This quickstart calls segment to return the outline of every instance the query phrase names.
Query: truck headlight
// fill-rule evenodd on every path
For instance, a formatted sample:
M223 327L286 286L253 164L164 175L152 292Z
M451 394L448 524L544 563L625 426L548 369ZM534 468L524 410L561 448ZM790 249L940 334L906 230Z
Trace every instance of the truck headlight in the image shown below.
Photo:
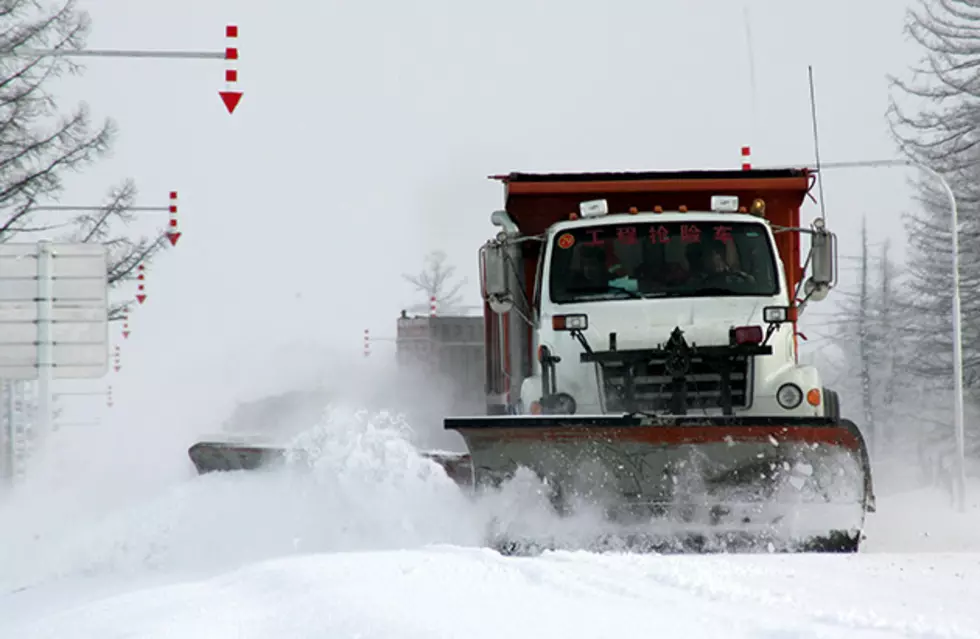
M779 387L776 396L778 403L785 409L794 409L800 405L803 400L803 392L798 386L792 383L787 383Z
M588 316L584 314L571 314L569 315L556 315L552 317L552 328L556 331L571 331L576 330L583 331L588 329Z
M571 415L575 413L577 406L574 399L570 394L563 392L559 392L541 399L542 414L551 415Z

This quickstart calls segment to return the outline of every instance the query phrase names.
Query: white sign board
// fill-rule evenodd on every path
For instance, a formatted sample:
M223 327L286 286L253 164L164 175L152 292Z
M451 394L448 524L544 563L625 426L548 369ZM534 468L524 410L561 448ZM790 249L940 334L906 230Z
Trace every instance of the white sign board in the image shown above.
M99 378L107 374L109 362L108 315L108 252L103 244L50 242L49 282L41 282L39 276L39 244L15 243L0 243L0 379L38 379L40 342L43 332L39 330L44 291L51 291L50 348L53 378Z

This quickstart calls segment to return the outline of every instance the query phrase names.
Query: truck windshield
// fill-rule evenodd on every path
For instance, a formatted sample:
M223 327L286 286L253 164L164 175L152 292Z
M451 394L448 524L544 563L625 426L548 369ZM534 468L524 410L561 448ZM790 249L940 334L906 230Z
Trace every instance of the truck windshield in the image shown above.
M745 296L773 296L779 291L776 264L768 233L760 223L691 222L645 223L581 227L560 232L553 240L549 285L551 300L556 303L644 297Z

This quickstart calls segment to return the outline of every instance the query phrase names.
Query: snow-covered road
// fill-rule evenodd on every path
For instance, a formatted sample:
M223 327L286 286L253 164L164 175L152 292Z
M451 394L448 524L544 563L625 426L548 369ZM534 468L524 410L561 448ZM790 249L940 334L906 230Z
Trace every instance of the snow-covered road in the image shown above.
M432 638L605 637L980 637L980 554L965 555L767 556L647 557L555 553L536 558L504 558L489 550L436 547L422 550L329 553L264 562L203 580L158 587L102 599L4 630L1 636L30 639L154 637L265 639L273 637ZM16 595L4 604L17 604Z
M969 513L953 513L941 492L928 490L884 496L870 522L865 550L854 556L796 555L637 556L560 552L533 558L507 558L477 546L491 504L478 507L462 499L452 482L432 469L390 424L335 415L345 425L320 442L321 459L313 474L212 475L173 482L144 499L122 499L123 487L112 474L45 485L43 498L29 489L0 505L0 520L17 524L0 528L0 637L16 639L170 637L189 639L312 637L390 638L437 637L577 638L642 636L685 637L980 637L980 487L973 487Z

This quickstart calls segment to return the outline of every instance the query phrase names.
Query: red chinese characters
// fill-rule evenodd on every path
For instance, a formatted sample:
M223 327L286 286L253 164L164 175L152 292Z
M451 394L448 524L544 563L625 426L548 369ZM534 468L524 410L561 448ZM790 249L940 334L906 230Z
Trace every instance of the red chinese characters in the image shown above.
M621 244L630 245L636 244L638 240L637 235L637 229L634 227L620 227L616 229L617 239Z
M714 239L722 241L727 243L732 241L732 227L728 226L714 226Z
M698 226L691 224L682 224L680 229L681 233L681 241L684 243L699 243L701 240L701 230Z
M664 244L669 243L670 239L668 230L665 226L661 225L657 227L651 227L649 230L649 236L651 243L659 243Z
M599 246L604 244L603 240L599 239L600 229L587 229L585 232L591 236L590 240L582 243L585 246Z

